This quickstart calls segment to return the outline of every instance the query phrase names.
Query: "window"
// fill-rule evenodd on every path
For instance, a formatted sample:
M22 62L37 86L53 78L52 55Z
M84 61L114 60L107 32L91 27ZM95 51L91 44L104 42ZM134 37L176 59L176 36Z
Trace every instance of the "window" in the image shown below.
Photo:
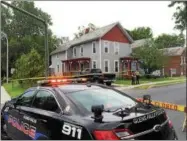
M57 65L57 72L59 72L59 65Z
M56 57L57 58L59 58L59 54L57 52Z
M58 112L59 112L59 108L57 103L52 93L47 91L41 90L36 94L36 95L35 99L34 99L32 107L45 110L49 111Z
M73 50L73 54L75 58L76 56L76 48L74 46Z
M95 68L93 69L97 68L97 62L96 61L92 61L92 68Z
M110 61L106 60L104 62L104 68L105 72L109 72L109 62Z
M104 51L105 53L109 53L109 42L105 41L104 44Z
M92 44L92 52L95 53L96 53L96 43L94 41Z
M25 106L29 107L31 104L34 96L34 92L36 91L33 90L31 90L24 93L24 94L19 97L16 103L17 105L21 106Z
M101 73L103 72L99 69L93 69L92 68L91 73Z
M114 54L117 55L119 54L119 43L118 42L114 42Z
M114 66L115 72L119 72L119 61L117 60L114 61Z
M90 89L82 91L76 91L68 94L69 97L75 101L79 103L89 111L91 112L91 107L94 105L104 105L105 108L108 109L114 110L120 107L129 106L131 107L136 105L136 101L135 101L129 97L120 93L121 92L116 92L115 90L99 88L95 89Z
M83 47L81 45L80 50L80 55L83 56Z

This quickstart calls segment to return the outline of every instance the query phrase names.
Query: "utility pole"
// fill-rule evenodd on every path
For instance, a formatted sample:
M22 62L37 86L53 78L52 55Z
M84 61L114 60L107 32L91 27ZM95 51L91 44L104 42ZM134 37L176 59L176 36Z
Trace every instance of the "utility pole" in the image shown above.
M7 66L6 71L6 81L8 84L9 70L9 64L8 66L9 62L9 51L8 42L8 38L7 34L1 31L1 33L3 36L1 37L5 37L6 41L7 49L6 61L7 59L6 63L7 61L6 66Z
M39 17L31 13L27 12L27 11L17 7L8 3L4 1L1 1L1 3L16 10L29 16L37 20L42 22L44 24L45 32L45 44L44 42L45 46L45 62L46 60L45 65L45 77L47 78L49 75L49 56L48 41L48 33L47 31L48 27L47 22L43 19L42 19Z

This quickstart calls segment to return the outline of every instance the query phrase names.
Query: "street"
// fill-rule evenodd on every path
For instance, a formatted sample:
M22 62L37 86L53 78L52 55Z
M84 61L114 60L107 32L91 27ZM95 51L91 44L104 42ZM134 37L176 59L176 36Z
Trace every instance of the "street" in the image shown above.
M180 84L168 86L158 88L154 88L146 90L137 90L133 89L123 90L122 91L136 98L138 97L142 97L144 95L142 94L147 94L151 95L152 100L157 100L159 101L172 103L182 105L186 105L186 83L182 83L184 84ZM177 133L179 139L182 140L186 140L186 132L182 132L182 126L184 119L185 114L181 112L172 111L170 110L166 110L168 114L168 115L173 123L174 126Z

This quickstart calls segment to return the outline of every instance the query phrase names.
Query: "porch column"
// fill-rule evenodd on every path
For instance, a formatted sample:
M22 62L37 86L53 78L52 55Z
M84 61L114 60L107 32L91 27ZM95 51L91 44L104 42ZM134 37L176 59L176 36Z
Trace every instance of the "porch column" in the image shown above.
M71 73L72 67L71 69L72 62L69 63L70 67L70 70L69 70Z
M131 75L130 69L130 65L131 61L129 60L127 60L128 64L127 62L128 66L128 70L127 68L128 72L128 73L126 74Z
M81 61L78 61L78 71L81 71Z
M137 59L136 62L136 70L139 70L139 65Z

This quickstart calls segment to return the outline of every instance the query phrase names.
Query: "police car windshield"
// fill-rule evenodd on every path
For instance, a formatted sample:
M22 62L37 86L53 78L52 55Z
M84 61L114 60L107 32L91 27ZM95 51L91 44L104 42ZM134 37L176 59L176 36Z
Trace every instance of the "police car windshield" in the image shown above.
M67 94L70 98L79 103L83 106L89 111L91 111L91 107L94 105L104 105L105 109L113 109L121 107L131 107L136 105L137 103L137 102L130 98L115 91L110 89L105 89L99 88L101 89L92 89L82 90L74 92Z

